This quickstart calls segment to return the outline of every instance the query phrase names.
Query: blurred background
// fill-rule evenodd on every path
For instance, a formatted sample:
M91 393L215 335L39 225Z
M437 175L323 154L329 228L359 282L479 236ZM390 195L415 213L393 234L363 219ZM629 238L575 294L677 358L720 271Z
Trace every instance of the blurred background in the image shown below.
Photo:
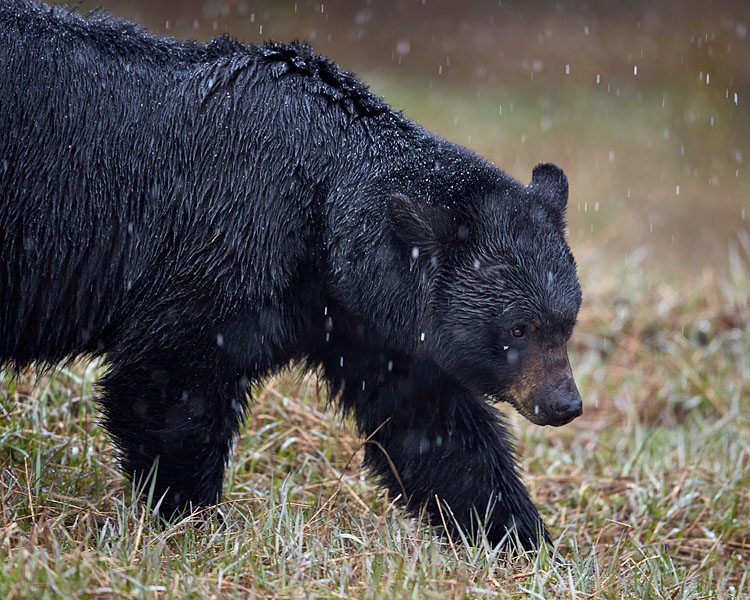
M225 32L245 42L303 40L370 84L372 90L409 117L446 138L473 149L526 183L536 162L553 161L565 169L571 184L569 215L571 245L584 271L606 273L614 266L651 270L661 276L691 278L710 272L721 276L733 267L733 256L747 254L750 241L750 1L597 2L588 0L528 1L500 0L298 1L206 0L84 0L81 12L103 6L117 16L133 19L155 32L203 41Z

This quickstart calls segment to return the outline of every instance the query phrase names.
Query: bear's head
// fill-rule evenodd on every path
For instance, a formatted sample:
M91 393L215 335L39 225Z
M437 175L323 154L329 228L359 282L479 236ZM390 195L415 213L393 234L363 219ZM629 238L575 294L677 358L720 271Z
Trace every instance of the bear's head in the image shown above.
M581 414L583 405L571 371L566 345L574 327L581 302L581 292L576 272L576 265L565 238L565 212L568 195L567 179L561 169L551 164L540 164L534 169L531 182L527 187L507 177L479 177L445 191L441 198L430 201L395 192L386 201L386 220L410 260L410 271L422 271L421 280L430 282L424 300L421 341L421 350L465 386L492 399L512 403L528 420L541 425L563 425Z

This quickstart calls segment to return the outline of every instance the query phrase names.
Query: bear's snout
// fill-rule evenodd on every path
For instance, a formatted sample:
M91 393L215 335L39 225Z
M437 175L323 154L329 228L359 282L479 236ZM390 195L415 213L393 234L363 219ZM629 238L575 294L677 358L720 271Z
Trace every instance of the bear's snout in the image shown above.
M557 426L565 425L582 414L582 399L575 383L565 347L561 346L547 353L541 353L526 361L518 382L509 389L511 401L523 416L535 424Z

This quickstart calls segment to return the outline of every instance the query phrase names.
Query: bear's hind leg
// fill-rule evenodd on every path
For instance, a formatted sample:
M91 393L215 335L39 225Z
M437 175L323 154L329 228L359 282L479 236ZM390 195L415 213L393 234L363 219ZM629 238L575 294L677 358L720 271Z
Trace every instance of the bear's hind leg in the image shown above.
M232 447L232 438L238 427L246 405L245 389L247 380L242 373L224 370L203 354L200 359L175 352L162 352L145 356L139 353L137 361L112 360L111 369L100 384L103 392L100 401L104 415L104 422L120 451L123 470L137 482L149 474L157 458L153 502L160 502L159 511L164 517L169 518L187 509L215 504L220 501L224 467Z

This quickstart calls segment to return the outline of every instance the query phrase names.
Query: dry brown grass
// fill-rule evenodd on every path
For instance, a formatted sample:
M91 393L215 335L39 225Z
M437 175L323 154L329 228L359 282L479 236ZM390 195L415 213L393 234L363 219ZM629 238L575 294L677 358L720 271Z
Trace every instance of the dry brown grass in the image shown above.
M585 415L562 429L539 428L512 417L519 439L527 482L554 536L561 563L542 554L501 561L491 547L471 549L435 536L421 523L405 518L392 499L372 486L360 473L361 444L350 423L331 414L313 376L282 376L253 391L256 399L228 473L223 525L210 519L202 530L185 521L163 530L156 526L118 473L109 442L96 424L91 381L97 369L83 364L49 376L27 372L15 380L3 379L0 449L0 555L6 567L0 579L0 591L8 597L279 597L525 597L535 594L548 597L579 597L727 598L750 593L746 564L750 558L749 482L750 450L750 378L747 279L705 282L700 293L632 272L598 279L584 305L570 352L585 401Z

